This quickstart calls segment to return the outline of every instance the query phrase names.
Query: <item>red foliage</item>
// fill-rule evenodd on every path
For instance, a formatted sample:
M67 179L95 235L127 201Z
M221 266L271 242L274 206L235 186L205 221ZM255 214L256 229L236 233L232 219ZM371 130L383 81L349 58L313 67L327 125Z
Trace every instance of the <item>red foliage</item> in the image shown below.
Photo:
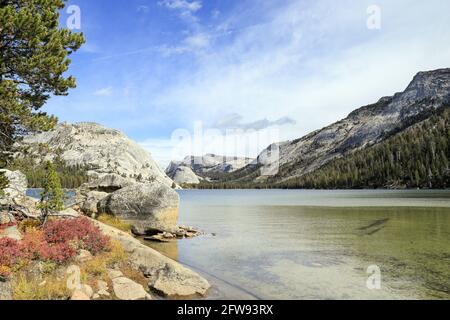
M41 253L41 259L53 261L59 263L64 263L68 261L74 257L77 253L77 250L71 246L70 245L69 243L57 243L59 244L47 245Z
M21 245L18 241L8 238L3 238L1 239L0 240L0 266L5 266L10 267L17 263L19 260L23 258L23 252L21 246Z
M45 239L48 243L56 245L67 243L78 249L84 249L90 251L93 255L106 249L109 243L109 238L103 235L99 229L88 219L84 217L68 220L56 220L48 222L43 231Z
M43 236L42 231L32 228L27 230L21 242L21 246L23 253L27 258L32 260L36 259L40 259L44 254L47 249L48 245Z
M40 260L53 261L59 263L64 263L76 256L78 249L84 249L89 251L94 254L98 253L108 248L109 244L109 238L103 235L99 229L91 222L86 218L78 218L70 220L56 220L48 222L42 230L32 229L28 229L21 242L8 238L0 239L0 270L1 268L0 276L7 277L7 271L16 264L22 260Z

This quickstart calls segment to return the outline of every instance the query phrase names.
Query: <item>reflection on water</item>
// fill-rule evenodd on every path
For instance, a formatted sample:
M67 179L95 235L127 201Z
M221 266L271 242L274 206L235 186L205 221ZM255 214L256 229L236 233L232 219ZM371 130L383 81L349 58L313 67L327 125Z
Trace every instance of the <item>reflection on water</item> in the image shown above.
M173 241L165 243L154 242L150 241L142 241L147 244L162 254L174 260L179 260L178 247L178 241Z
M450 299L450 192L441 191L273 191L181 191L181 224L192 225L218 235L179 241L177 250L174 245L157 244L160 250L168 255L209 274L211 282L216 286L212 293L221 298L241 298L236 291L243 290L265 299ZM377 265L381 270L381 290L369 290L365 284L368 278L367 267Z

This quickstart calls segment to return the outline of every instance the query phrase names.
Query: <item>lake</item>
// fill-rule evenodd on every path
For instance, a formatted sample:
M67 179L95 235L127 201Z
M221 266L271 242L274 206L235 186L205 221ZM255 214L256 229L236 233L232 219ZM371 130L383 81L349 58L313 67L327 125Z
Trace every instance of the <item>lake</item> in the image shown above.
M450 299L450 191L317 191L285 190L184 190L179 192L181 198L180 224L198 227L210 235L164 244L146 242L152 247L201 273L213 284L208 299Z

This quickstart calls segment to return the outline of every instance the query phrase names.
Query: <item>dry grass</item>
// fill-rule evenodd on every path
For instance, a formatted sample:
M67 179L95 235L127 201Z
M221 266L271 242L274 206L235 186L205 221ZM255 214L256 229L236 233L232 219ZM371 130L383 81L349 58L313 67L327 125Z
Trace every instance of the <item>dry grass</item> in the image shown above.
M120 268L120 269L124 276L134 281L139 284L141 284L144 288L148 288L148 284L149 280L140 272L136 270L129 265L125 265Z
M130 233L132 229L132 225L124 222L121 220L115 217L109 215L103 214L105 215L101 215L96 219L101 222L105 224L113 227L125 232Z
M21 274L17 275L12 282L14 300L67 300L70 296L70 290L67 288L66 279L59 279L53 276L46 277L42 280L33 279L22 272Z
M81 269L82 273L81 275L82 281L90 282L101 279L106 281L108 278L107 269L111 268L117 264L124 265L128 257L127 254L120 243L114 240L110 240L109 250L98 255L93 257L93 259L81 265Z
M28 232L31 229L38 229L41 225L41 223L37 220L30 219L26 219L22 221L21 221L18 226L19 230L24 233Z

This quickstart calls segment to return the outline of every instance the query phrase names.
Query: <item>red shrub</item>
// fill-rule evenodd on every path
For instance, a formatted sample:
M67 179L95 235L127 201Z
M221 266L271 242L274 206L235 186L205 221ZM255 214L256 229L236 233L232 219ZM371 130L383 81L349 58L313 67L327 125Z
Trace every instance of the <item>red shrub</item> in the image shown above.
M46 249L41 252L41 258L44 260L48 260L53 261L59 263L64 263L68 261L74 257L77 253L76 249L72 247L69 243L57 243L59 244L48 245L44 248Z
M23 239L21 242L21 246L23 253L27 258L32 260L42 258L43 254L47 249L48 245L44 238L43 232L39 230L31 228L27 230L27 231L24 235Z
M103 235L99 229L87 218L79 218L70 220L56 220L48 222L45 227L41 230L31 228L26 231L21 242L8 238L0 239L0 277L7 277L12 267L23 260L27 261L32 260L42 260L53 261L59 263L64 263L76 256L78 249L85 249L95 254L107 249L109 245L109 238Z
M50 244L54 246L60 244L67 244L75 249L84 249L90 251L93 255L106 249L109 243L109 238L103 235L99 229L87 218L82 217L69 220L55 220L47 223L43 231L45 240ZM68 251L67 245L65 246L63 251Z
M5 266L10 267L17 263L19 260L23 258L23 252L20 244L18 241L8 238L4 238L0 239L0 266Z

